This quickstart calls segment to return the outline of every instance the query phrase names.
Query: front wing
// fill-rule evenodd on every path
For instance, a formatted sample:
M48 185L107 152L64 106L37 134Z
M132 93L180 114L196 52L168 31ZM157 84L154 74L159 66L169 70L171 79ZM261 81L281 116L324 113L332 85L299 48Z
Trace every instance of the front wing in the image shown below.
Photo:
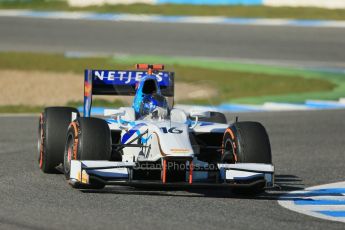
M70 183L73 184L86 185L90 183L90 180L96 180L107 185L146 186L189 187L233 187L231 188L240 187L247 188L264 185L265 188L270 188L274 187L274 166L270 164L243 163L231 164L218 164L218 168L217 170L218 176L216 180L210 181L207 176L209 171L205 170L191 171L192 169L186 172L186 182L169 182L132 179L132 170L136 167L136 163L130 162L93 161L87 161L71 160Z

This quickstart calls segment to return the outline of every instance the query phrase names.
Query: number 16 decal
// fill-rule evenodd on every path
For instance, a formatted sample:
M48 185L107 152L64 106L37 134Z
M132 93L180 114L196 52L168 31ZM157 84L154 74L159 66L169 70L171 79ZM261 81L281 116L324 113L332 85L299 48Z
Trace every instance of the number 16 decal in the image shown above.
M162 127L159 129L161 129L163 133L168 134L166 133L179 134L183 133L183 131L176 128L177 127L173 127L169 129L166 128L166 127Z

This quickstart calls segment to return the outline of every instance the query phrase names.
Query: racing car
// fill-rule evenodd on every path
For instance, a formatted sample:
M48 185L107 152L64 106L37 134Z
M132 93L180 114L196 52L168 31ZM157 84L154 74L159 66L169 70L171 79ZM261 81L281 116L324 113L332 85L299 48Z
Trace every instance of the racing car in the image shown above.
M180 109L174 105L175 79L175 73L163 70L165 65L137 64L135 70L85 70L84 85L84 103L82 116L77 108L63 107L49 107L44 109L39 118L38 139L39 167L45 173L55 173L60 169L63 173L72 187L80 189L101 189L108 185L145 186L192 187L223 187L238 190L244 189L255 192L274 187L274 174L269 137L263 125L257 122L247 121L236 121L229 124L225 115L216 111L191 110L187 111ZM104 109L103 116L91 116L92 106L92 99L94 95L109 95L134 96L133 103L130 107Z

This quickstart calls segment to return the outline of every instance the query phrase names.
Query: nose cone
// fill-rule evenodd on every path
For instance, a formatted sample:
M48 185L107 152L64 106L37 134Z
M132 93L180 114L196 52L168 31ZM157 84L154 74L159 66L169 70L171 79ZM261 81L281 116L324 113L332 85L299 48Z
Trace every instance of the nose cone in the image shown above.
M165 125L157 125L158 130L157 135L158 133L159 144L161 148L162 154L163 155L171 157L184 157L189 158L195 156L190 142L188 128L186 124L172 123L168 122L169 126Z

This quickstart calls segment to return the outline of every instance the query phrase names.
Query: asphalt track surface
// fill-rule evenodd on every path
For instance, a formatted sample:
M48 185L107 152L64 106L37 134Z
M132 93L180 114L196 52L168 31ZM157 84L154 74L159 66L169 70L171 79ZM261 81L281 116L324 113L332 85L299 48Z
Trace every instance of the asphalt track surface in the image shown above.
M260 120L266 127L270 136L277 180L281 190L270 191L257 197L241 197L223 189L211 190L161 190L134 189L127 187L108 187L101 191L81 191L72 189L66 182L63 175L53 175L43 174L38 168L36 145L37 117L0 117L0 229L190 229L278 229L282 230L301 229L344 229L344 224L318 219L293 212L279 206L277 202L278 197L286 192L314 185L343 181L345 177L344 139L345 133L345 110L328 111L280 112L240 114L240 120ZM234 115L228 117L233 119Z
M140 22L117 22L74 20L64 20L44 19L0 17L0 51L25 51L48 52L64 52L69 51L138 54L147 55L188 56L233 59L259 63L300 66L345 69L345 28L325 28L278 26L229 25L199 24L150 23Z

